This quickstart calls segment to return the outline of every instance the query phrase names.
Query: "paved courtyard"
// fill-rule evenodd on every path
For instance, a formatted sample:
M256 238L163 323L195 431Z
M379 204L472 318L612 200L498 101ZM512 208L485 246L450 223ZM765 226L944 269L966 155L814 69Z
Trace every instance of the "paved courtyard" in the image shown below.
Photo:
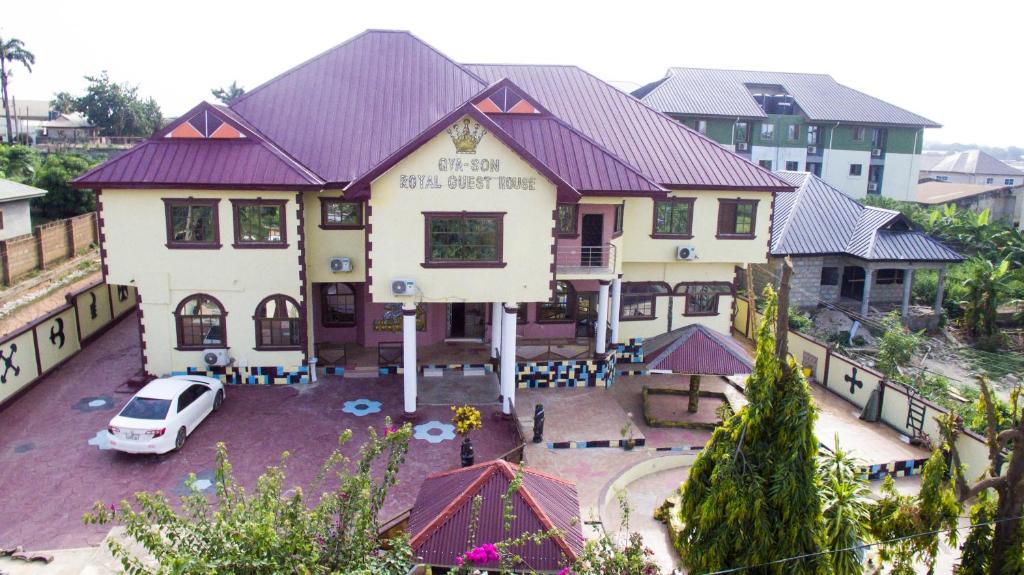
M132 456L104 449L99 434L131 395L118 388L140 368L138 326L131 315L0 413L0 546L24 545L28 549L58 549L99 544L109 528L84 526L80 517L98 500L114 503L139 491L160 490L172 497L184 492L184 481L191 471L203 479L212 479L216 443L225 441L236 477L250 488L266 466L278 463L280 453L288 451L287 477L291 484L306 485L314 476L344 429L353 430L353 439L345 450L351 456L366 436L367 426L382 427L386 414L397 415L402 411L402 382L400 377L357 379L328 378L315 385L269 387L259 386L229 386L223 410L213 415L194 432L182 452L160 456ZM383 513L385 519L413 504L424 475L460 465L458 440L413 439L398 485L390 495ZM483 405L484 429L473 434L478 461L497 457L514 448L513 423L501 417L498 405ZM446 405L421 406L416 424L447 424L452 414ZM348 400L350 413L342 411Z

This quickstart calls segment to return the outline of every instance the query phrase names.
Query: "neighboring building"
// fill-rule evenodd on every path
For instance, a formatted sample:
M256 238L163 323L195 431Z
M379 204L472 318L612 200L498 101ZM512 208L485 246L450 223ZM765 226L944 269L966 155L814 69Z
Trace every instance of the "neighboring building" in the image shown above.
M779 194L772 219L771 261L768 265L754 265L755 288L770 282L778 286L783 258L792 257L793 267L790 302L794 307L813 308L820 303L859 302L860 315L867 316L870 304L900 303L903 316L907 315L914 271L920 269L939 269L939 294L934 307L939 311L946 267L964 258L937 240L913 228L908 219L897 211L865 206L811 174L796 172L779 172L779 176L797 187L796 194Z
M954 183L989 185L1016 186L1024 184L1024 172L1008 165L983 151L977 149L944 155L925 154L922 158L920 174L919 178Z
M41 124L42 134L49 143L70 143L87 142L95 138L98 130L80 113L72 112L57 115L54 119L46 121Z
M11 109L12 131L16 137L24 133L32 144L41 132L43 123L51 119L50 102L46 100L24 100L11 98ZM6 112L0 105L0 140L6 141L7 136L6 129Z
M44 196L48 191L5 179L0 179L0 240L5 240L13 237L32 233L32 225L30 209L30 202L32 198Z
M618 354L642 360L642 339L696 322L729 333L736 267L766 262L773 197L793 191L788 184L574 66L457 64L407 32L367 31L248 92L227 107L202 103L142 144L76 179L76 187L99 190L102 254L107 281L139 288L145 370L157 374L186 370L217 374L231 381L288 383L307 380L309 359L334 353L331 373L363 367L404 374L406 411L416 411L417 372L429 367L435 350L485 350L478 361L498 368L506 413L517 385L593 385L610 383ZM583 353L566 361L535 363L526 358L583 341ZM458 364L477 370L476 362L463 359Z
M1019 227L1024 217L1024 181L1013 185L956 183L927 179L918 184L916 202L929 206L955 205L959 209L968 209L979 213L987 209L992 221L1000 221L1013 227Z
M671 68L663 79L651 83L632 93L646 103L767 169L810 172L854 198L877 194L908 201L914 198L925 128L941 127L933 121L838 83L830 75L685 68Z

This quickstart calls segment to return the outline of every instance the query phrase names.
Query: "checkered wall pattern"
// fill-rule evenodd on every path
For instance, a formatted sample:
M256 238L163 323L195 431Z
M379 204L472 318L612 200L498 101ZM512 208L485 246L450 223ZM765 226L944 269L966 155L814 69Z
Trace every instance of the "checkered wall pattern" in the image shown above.
M596 387L601 386L610 387L614 381L615 371L615 354L609 354L608 359L574 360L568 360L541 362L521 362L516 365L516 384L520 388Z
M628 343L620 343L616 344L615 357L618 362L627 364L632 363L637 364L644 363L644 338L631 338Z
M184 373L190 375L199 375L219 378L223 384L256 385L281 385L306 384L310 382L308 365L290 369L286 369L282 366L246 367L230 366L222 367L212 366L201 368L189 367Z
M882 464L875 464L862 467L862 470L866 472L869 480L874 480L881 479L887 476L898 477L920 475L927 461L927 457L922 459L898 461Z

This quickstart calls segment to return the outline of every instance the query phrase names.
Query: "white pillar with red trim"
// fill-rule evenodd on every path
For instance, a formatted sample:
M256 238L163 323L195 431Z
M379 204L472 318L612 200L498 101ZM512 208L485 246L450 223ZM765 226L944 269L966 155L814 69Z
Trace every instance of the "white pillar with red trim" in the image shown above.
M606 345L608 314L609 281L605 280L600 280L599 293L598 292L597 324L595 327L595 353L602 356L606 351Z
M490 340L491 346L491 351L490 355L492 359L498 358L501 353L501 340L503 310L501 301L492 303L491 318L491 336Z
M403 345L403 372L404 394L404 410L406 414L415 413L417 404L417 364L416 341L416 303L404 303L402 311Z
M515 401L516 377L516 330L518 310L516 303L512 302L503 304L503 316L500 324L501 328L500 390L502 401L502 412L507 415L511 414L512 407Z
M611 339L610 344L615 345L619 343L621 295L621 274L612 281L611 288L611 307L610 311Z

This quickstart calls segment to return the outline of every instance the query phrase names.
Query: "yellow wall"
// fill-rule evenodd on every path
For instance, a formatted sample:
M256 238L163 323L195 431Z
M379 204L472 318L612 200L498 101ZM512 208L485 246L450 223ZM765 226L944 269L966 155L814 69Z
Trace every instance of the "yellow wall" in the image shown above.
M257 305L265 296L281 293L300 300L296 192L167 190L125 190L109 189L102 192L106 259L109 283L137 286L144 318L147 366L150 373L161 375L190 366L203 366L200 351L178 351L173 313L177 305L190 294L206 293L216 297L226 308L226 332L231 355L239 366L281 366L292 369L301 364L302 354L297 351L254 352L255 332L253 317ZM188 198L220 198L219 219L221 250L166 249L164 198ZM230 198L286 200L287 249L233 249L234 225Z
M323 192L303 192L306 229L306 254L307 276L310 282L320 283L343 282L366 282L365 251L365 237L363 229L353 230L334 230L321 228L321 197L342 197L341 191L325 191ZM333 257L350 257L353 265L352 271L335 273L330 270L329 261Z
M30 329L0 345L0 354L12 359L12 369L7 370L5 377L6 381L0 384L0 403L2 403L17 392L36 379L39 375L35 357L35 347L33 339L33 330ZM4 364L0 362L0 374L4 373Z
M637 337L648 338L667 332L669 328L669 300L672 299L672 317L671 326L673 330L695 323L699 323L723 333L729 334L733 298L727 295L719 296L718 316L685 316L685 298L681 296L671 296L657 297L656 320L620 321L620 341L626 341ZM721 282L732 283L734 276L734 265L730 263L703 263L683 261L677 261L673 259L671 263L634 263L626 262L623 267L623 282L646 282L650 281L665 282L672 288L682 282Z
M40 363L43 372L47 372L58 364L76 353L80 348L77 333L77 327L74 309L69 307L40 324L36 329ZM64 337L59 337L62 332Z
M769 232L772 195L765 192L688 191L671 193L671 197L695 198L692 231L694 237L690 239L651 239L653 216L654 200L650 198L627 198L624 214L623 262L676 262L676 247L680 245L691 245L696 247L699 263L738 263L743 262L764 263L768 252ZM758 199L754 239L717 239L718 199ZM693 265L682 261L681 265Z
M110 298L111 288L106 284L101 283L80 295L75 302L77 307L82 339L88 338L111 320L111 303ZM116 288L113 288L116 293Z
M552 229L554 224L552 214L556 204L555 186L491 134L484 135L475 154L456 154L450 137L442 131L371 184L371 237L372 277L371 292L374 302L401 302L413 299L391 296L390 281L395 278L415 279L420 292L415 299L430 302L487 302L500 301L523 302L545 301L550 298ZM439 211L504 212L504 268L453 268L431 269L422 267L425 254L425 220L422 213ZM493 181L490 189L449 189L448 178L459 175L534 178L534 190L499 190ZM439 163L448 157L464 161L497 159L500 165L498 173L442 170ZM402 176L436 175L441 189L401 189Z

